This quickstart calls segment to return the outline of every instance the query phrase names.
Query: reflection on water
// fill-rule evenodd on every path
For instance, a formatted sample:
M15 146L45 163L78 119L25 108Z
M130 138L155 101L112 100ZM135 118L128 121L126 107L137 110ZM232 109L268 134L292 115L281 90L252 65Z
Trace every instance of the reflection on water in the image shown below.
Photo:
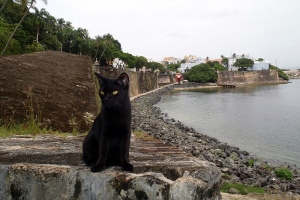
M169 117L176 119L204 134L214 137L221 141L248 151L252 154L270 160L277 160L300 165L300 125L299 121L300 117L300 80L294 80L289 84L265 85L253 85L235 88L209 88L185 91L174 91L164 96L162 100L157 106L164 112L168 113Z

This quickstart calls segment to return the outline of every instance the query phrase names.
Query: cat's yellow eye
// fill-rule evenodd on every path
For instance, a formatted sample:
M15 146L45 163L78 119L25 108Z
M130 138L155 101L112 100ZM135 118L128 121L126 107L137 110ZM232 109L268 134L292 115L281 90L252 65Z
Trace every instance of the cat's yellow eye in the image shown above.
M104 95L104 92L102 91L99 92L101 93L99 94Z
M112 95L113 94L114 95L118 94L118 91L113 91Z

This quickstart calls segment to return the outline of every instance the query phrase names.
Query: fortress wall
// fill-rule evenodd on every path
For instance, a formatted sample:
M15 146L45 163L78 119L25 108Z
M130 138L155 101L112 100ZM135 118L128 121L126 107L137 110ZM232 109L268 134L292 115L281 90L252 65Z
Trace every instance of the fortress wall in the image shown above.
M278 82L278 74L277 70L259 70L257 71L222 71L218 73L218 84L242 84L247 83L245 84L256 83L263 83L274 82Z

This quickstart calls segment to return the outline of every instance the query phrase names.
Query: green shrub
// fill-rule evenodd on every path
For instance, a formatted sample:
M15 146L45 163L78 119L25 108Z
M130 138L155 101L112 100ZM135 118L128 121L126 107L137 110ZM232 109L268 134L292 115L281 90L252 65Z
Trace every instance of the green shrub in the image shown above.
M239 191L240 194L245 195L249 194L250 193L265 193L265 190L263 188L259 187L257 187L249 186L237 183L228 183L226 182L222 184L221 188L221 192L223 192L228 193L231 187L232 188L233 188Z
M292 178L292 174L291 172L288 168L283 167L275 169L275 172L276 176L282 179L291 180Z

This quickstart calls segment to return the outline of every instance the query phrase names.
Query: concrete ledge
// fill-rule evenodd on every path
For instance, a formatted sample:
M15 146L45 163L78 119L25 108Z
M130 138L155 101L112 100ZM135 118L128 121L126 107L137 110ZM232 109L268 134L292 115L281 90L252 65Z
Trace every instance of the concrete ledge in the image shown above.
M209 162L200 160L170 145L165 144L158 140L153 139L149 140L145 140L137 139L133 134L130 154L131 160L135 167L134 173L128 173L121 171L119 167L112 167L100 173L91 173L87 167L81 162L81 145L83 138L82 136L75 136L64 137L49 135L43 135L32 138L30 137L13 137L0 140L0 184L0 199L117 199L220 199L221 174L219 169Z

